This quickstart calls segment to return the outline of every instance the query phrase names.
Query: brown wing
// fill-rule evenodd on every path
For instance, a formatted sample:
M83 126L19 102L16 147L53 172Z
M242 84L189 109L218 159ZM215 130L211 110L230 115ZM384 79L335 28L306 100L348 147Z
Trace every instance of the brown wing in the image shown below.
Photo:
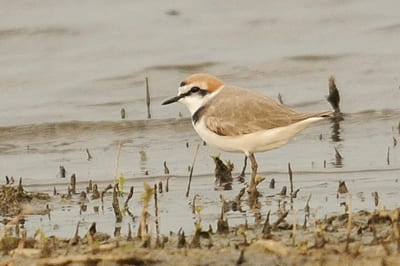
M284 126L303 120L310 117L316 117L326 115L331 112L301 114L280 103L257 92L234 87L224 87L215 98L211 99L202 115L205 115L207 127L218 135L229 136L234 136ZM235 106L235 108L230 107Z

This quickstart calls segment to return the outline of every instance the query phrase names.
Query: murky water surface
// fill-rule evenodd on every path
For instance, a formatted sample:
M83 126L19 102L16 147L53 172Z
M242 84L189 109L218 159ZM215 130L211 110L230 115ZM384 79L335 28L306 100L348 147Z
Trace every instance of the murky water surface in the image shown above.
M373 191L380 194L380 207L399 207L400 151L400 131L399 127L400 117L400 22L398 1L308 1L290 4L278 1L258 1L230 3L172 1L160 3L141 1L0 1L0 174L23 179L27 190L52 192L55 185L59 193L65 193L70 176L75 173L80 183L79 190L84 190L89 179L99 182L100 190L113 181L119 141L123 144L118 169L127 179L126 188L133 184L136 192L129 206L134 215L140 215L143 181L152 184L166 179L162 162L166 161L171 173L170 192L160 195L161 232L177 231L181 226L190 233L195 218L190 203L194 194L198 194L203 224L215 224L220 212L220 193L227 200L233 200L244 184L234 183L232 191L214 191L214 165L210 156L220 152L210 146L204 146L192 128L187 110L182 105L160 106L161 101L176 94L177 86L185 76L198 72L207 72L217 75L228 83L257 90L274 98L281 94L284 102L300 112L330 109L326 99L329 75L334 75L341 93L341 105L345 120L339 122L325 121L305 130L286 146L257 156L260 171L267 179L260 185L263 216L270 209L275 212L279 203L289 200L276 195L284 185L288 186L287 163L291 163L294 174L294 186L300 190L294 204L300 218L308 195L312 194L310 206L317 217L344 211L336 194L338 180L345 180L352 195L353 209L374 209ZM33 229L42 228L46 233L71 237L79 220L84 233L92 221L97 221L99 230L112 234L115 224L109 194L103 208L97 214L92 208L101 202L89 201L87 211L81 213L77 198L67 202L57 196L52 199L50 216L33 215L26 218L26 227ZM188 170L197 143L201 144L195 167L191 196L185 198ZM228 212L229 224L242 223L254 216L244 202L241 211ZM244 155L222 153L222 159L233 161L236 174L241 170ZM149 77L152 119L147 119L144 78ZM121 233L126 233L128 223L136 229L139 221L125 216ZM65 166L67 179L60 178L59 166ZM269 189L268 184L272 177L276 180L276 189ZM120 108L125 108L127 117L124 121L120 119ZM341 153L342 160L336 159L335 148ZM94 158L88 162L86 148Z

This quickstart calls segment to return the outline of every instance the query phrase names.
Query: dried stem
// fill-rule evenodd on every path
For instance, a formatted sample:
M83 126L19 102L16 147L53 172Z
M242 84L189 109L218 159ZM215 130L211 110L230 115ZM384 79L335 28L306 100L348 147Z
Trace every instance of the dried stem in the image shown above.
M122 142L120 141L119 140L117 155L115 163L114 181L113 183L114 185L118 183L118 177L119 167L120 155L122 147Z
M155 212L155 221L156 227L157 239L159 236L160 232L159 223L158 206L157 189L157 184L155 184L154 187L154 196Z
M190 188L193 172L194 167L197 157L200 145L198 143L197 145L194 156L192 164L190 168L189 180L187 189L186 196L187 197L189 196Z
M122 215L119 204L118 197L118 184L115 184L113 190L113 197L112 206L114 210L114 213L116 217L116 222L118 223L122 222Z
M130 191L126 200L124 204L124 208L127 209L128 207L128 203L131 198L132 198L134 190L134 188L132 185L130 188Z
M289 175L290 187L290 196L291 208L293 208L293 190L294 192L293 185L292 170L289 162L288 165L288 171Z
M145 78L146 92L146 97L147 113L147 118L149 119L151 118L150 107L150 95L149 88L148 77Z
M72 194L76 194L76 175L74 174L72 174L70 182L71 184L71 190Z

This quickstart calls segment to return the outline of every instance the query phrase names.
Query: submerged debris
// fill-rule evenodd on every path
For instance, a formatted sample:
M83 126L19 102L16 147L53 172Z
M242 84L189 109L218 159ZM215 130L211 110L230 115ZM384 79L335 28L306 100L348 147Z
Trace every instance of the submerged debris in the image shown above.
M339 92L335 83L335 80L333 76L332 75L329 79L329 95L327 98L328 101L331 105L335 112L336 113L340 113L340 105L339 107L340 97Z
M25 204L30 202L34 200L46 201L50 199L50 196L46 193L42 193L28 192L24 191L21 181L18 187L4 185L0 187L0 216L14 216L23 211Z
M65 178L66 176L66 170L64 166L60 165L59 170L60 176L61 178Z
M225 190L230 189L231 189L231 185L233 180L232 175L232 171L234 167L232 163L229 161L226 162L226 164L220 159L219 155L212 156L213 159L215 164L215 179L216 177L215 183L219 185L220 187L224 187Z
M339 186L337 192L339 194L349 193L348 192L348 191L347 187L345 183L346 182L342 180L340 181L339 182Z

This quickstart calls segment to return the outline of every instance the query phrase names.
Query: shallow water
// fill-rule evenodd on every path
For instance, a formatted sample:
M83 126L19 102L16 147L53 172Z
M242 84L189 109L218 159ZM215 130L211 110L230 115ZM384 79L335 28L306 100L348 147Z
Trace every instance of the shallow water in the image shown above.
M229 5L209 1L196 3L181 1L158 3L135 1L43 1L39 3L27 1L2 1L0 13L0 169L3 176L22 177L29 189L51 192L54 183L61 190L74 172L82 183L90 179L107 184L113 180L118 143L123 142L118 170L139 190L135 196L138 204L142 181L155 182L164 178L163 162L166 161L172 175L172 191L162 196L164 207L162 231L177 230L176 225L179 221L188 230L193 229L193 215L184 194L188 167L191 163L196 145L202 142L191 127L187 109L180 105L160 106L163 100L175 94L180 81L190 73L205 72L215 74L230 84L251 88L275 98L281 93L284 102L299 111L325 110L329 108L326 98L329 75L335 75L341 94L341 108L345 115L339 123L325 121L305 130L287 145L277 150L257 155L260 171L268 178L262 186L266 202L270 193L276 194L282 185L288 185L287 162L291 163L296 187L300 188L301 206L310 192L312 196L311 204L319 215L343 211L335 197L338 181L346 180L353 197L354 208L374 209L371 192L380 192L383 206L392 207L399 206L397 180L400 176L400 143L395 147L393 137L400 141L399 124L400 120L399 87L400 51L398 1L352 1L309 1L294 3L267 1L240 2ZM192 190L203 198L203 220L214 224L220 208L219 193L227 199L233 199L243 185L235 183L233 191L214 192L213 163L209 156L220 152L211 147L201 145L194 171L195 176ZM100 217L90 212L79 216L79 206L74 202L69 211L55 200L50 223L38 215L27 218L27 227L40 226L53 233L70 236L78 220L102 219L99 226L111 233L114 222L111 209ZM152 119L146 120L144 78L149 77ZM239 173L242 166L243 154L221 153L224 160L231 160ZM266 184L273 176L277 182L277 191L269 191ZM72 230L51 229L54 222L64 228L67 216ZM60 164L67 169L67 181L59 176ZM229 213L231 219L243 222L243 214ZM127 120L120 120L120 108L127 110ZM335 147L343 157L341 162L336 161ZM88 162L86 148L94 158ZM386 159L389 148L389 165Z

